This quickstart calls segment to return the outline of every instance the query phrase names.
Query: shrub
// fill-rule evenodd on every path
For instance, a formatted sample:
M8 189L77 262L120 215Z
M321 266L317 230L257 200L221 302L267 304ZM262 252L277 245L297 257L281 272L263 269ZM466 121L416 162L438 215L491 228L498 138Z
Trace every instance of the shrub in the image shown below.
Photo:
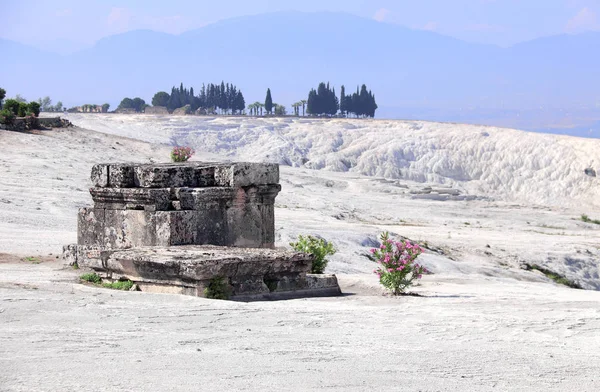
M41 105L37 102L33 101L26 105L29 107L26 109L37 117L39 116L40 110Z
M174 147L172 151L171 152L171 158L173 162L185 162L189 160L194 154L195 152L192 148L188 147Z
M4 109L8 110L9 111L15 116L17 116L19 112L20 102L14 99L7 99L4 104Z
M99 284L101 281L101 277L96 273L88 273L81 275L80 279L91 283Z
M102 284L103 287L118 290L128 291L133 287L134 283L130 280L124 280L122 281L117 281L110 283L106 283Z
M414 281L421 278L423 273L428 271L424 267L415 263L415 259L424 251L418 244L414 244L407 240L399 241L401 242L391 240L388 233L385 232L380 236L382 244L379 249L375 248L371 250L375 260L380 266L374 271L379 277L380 283L394 295L399 295L412 285Z
M204 297L211 299L215 299L226 300L230 298L231 292L230 287L223 277L217 277L210 280L208 287L204 291Z
M0 111L0 123L3 124L10 125L14 122L15 114L11 111L9 109L5 108Z
M332 244L321 238L317 238L312 236L304 236L300 235L297 242L293 243L290 243L294 250L305 253L312 254L314 258L311 269L311 273L316 274L322 274L324 271L328 263L326 256L335 254L336 251Z
M23 102L19 102L19 106L17 116L20 117L26 117L29 112L29 107L27 103Z

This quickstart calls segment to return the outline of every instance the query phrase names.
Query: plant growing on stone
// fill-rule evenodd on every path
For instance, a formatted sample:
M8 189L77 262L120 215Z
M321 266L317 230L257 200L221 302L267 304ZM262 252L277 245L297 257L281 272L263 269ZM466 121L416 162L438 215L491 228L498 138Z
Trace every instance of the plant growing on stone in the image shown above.
M195 152L192 148L188 147L174 147L172 151L171 152L171 158L173 162L185 162L189 160L194 154Z
M4 109L0 110L0 124L2 124L11 125L13 122L15 118L15 114L8 109Z
M380 235L382 245L378 248L371 249L374 258L379 266L374 272L379 276L380 283L394 295L398 295L405 292L415 281L421 278L423 273L427 272L426 268L414 262L423 250L418 244L412 243L408 240L394 241L389 238L389 233L385 232Z
M304 236L300 235L297 242L291 242L290 245L294 250L305 253L312 254L314 258L312 264L311 273L316 274L322 274L324 271L328 263L327 256L335 254L336 251L332 244L324 239L311 236Z
M130 280L122 280L124 281L119 280L114 282L108 283L103 283L102 285L103 287L118 290L128 291L133 287L134 283Z
M230 298L231 292L230 287L227 281L222 277L217 277L210 280L209 286L205 288L204 293L205 298L214 299L226 300Z
M101 281L101 277L96 273L87 273L80 276L80 278L81 280L96 284L99 284Z

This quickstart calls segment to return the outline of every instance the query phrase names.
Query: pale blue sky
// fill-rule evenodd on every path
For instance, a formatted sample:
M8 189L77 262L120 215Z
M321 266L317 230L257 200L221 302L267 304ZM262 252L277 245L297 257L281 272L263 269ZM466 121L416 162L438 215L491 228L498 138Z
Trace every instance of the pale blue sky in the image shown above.
M371 0L367 1L351 0L304 0L298 1L250 0L159 0L127 0L123 1L77 0L0 0L0 37L30 44L38 44L47 41L72 41L84 44L90 44L105 36L137 29L149 29L176 34L230 17L285 10L314 11L341 11L413 28L430 30L472 42L489 43L505 46L543 36L565 33L575 33L590 30L600 30L600 0Z

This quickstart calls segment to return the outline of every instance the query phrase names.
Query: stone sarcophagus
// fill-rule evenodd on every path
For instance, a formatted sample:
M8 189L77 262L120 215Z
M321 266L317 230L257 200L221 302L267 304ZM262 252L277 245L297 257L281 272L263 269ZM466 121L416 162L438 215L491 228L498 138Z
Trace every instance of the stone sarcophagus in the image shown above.
M131 279L143 291L169 292L203 296L204 291L215 278L224 281L230 290L232 299L272 299L341 294L334 275L310 275L312 255L274 249L274 201L280 190L278 165L261 163L226 163L190 162L171 164L99 164L94 166L91 174L93 207L80 209L78 217L78 244L65 246L63 255L68 263L91 268L110 280Z
M78 227L78 245L99 245L111 248L126 248L146 246L201 245L205 244L255 248L271 248L274 244L274 201L281 188L279 184L279 167L275 164L243 163L220 164L195 162L175 164L98 164L93 167L91 178L93 186L90 191L95 206L79 210Z

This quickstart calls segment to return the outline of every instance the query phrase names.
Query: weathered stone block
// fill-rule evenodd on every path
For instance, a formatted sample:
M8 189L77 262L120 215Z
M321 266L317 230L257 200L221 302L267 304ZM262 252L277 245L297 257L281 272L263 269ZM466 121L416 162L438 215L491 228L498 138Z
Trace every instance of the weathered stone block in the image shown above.
M95 208L114 209L126 209L156 211L164 211L172 209L171 194L171 190L167 188L152 189L144 188L107 188L97 187L90 189L90 193L95 203Z
M157 211L153 212L140 210L114 210L90 208L82 208L79 214L78 245L97 245L109 248L120 249L144 246L168 246L194 244L196 239L196 218L192 211Z
M256 185L279 184L279 167L277 164L263 163L251 163L244 162L240 163L224 164L215 168L215 178L218 186L224 186L236 188L239 187L244 187L252 185Z
M308 296L338 295L341 293L335 275L309 275L313 257L306 254L280 250L232 248L211 246L179 246L177 247L149 247L121 250L99 250L93 247L78 247L76 254L79 266L91 268L112 279L126 278L135 281L142 291L167 292L203 296L204 290L214 278L221 278L230 285L232 300L281 299Z
M195 187L200 187L215 186L214 166L207 163L195 163L173 164L141 165L134 167L134 180L135 186L145 188Z
M282 187L278 184L274 184L232 189L224 187L181 189L179 196L182 210L192 210L196 213L197 231L197 238L194 244L210 244L226 246L251 247L262 247L266 248L274 246L274 199Z
M80 208L78 216L78 239L77 241L78 245L100 245L104 244L104 232L105 210L92 208Z

